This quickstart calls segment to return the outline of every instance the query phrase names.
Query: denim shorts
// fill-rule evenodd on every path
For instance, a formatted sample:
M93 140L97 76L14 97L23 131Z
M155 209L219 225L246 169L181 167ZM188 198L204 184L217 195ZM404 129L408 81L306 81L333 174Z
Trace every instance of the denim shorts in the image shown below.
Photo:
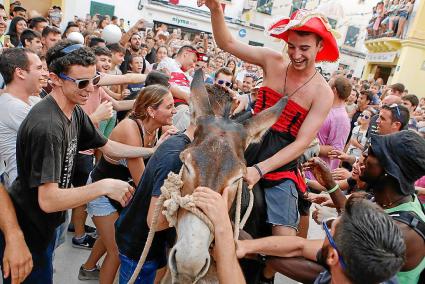
M267 222L275 226L283 226L293 228L298 231L299 220L300 222L300 216L298 208L298 191L295 184L292 180L285 180L285 181L275 186L265 189L265 196L267 208Z
M402 18L408 19L408 15L409 15L408 11L400 11L399 13L399 17Z
M132 275L138 263L138 261L131 259L124 255L120 253L119 256L121 263L119 273L119 284L127 284L131 278ZM154 260L152 261L146 261L143 266L134 284L153 284L155 279L157 269L159 268L158 263Z
M90 217L97 216L106 216L110 215L115 212L117 212L116 208L114 207L106 196L101 196L91 201L87 204L87 212ZM91 176L89 176L87 183L88 184L89 184L93 181L91 181Z

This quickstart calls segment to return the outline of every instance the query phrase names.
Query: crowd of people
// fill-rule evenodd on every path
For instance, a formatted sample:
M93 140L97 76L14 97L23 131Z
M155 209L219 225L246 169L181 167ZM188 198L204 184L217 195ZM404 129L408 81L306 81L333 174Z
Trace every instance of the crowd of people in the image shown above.
M373 8L372 17L369 22L367 29L368 34L368 38L391 37L402 38L404 34L407 25L407 21L413 10L415 0L387 0L378 2Z
M202 69L209 96L226 96L232 104L229 118L241 123L274 105L285 95L289 99L278 120L257 144L250 145L245 152L247 166L244 179L248 187L264 195L269 237L232 242L232 226L228 215L227 190L220 194L204 187L197 187L193 194L195 202L215 226L215 257L219 283L273 283L275 273L280 272L305 283L423 283L425 264L425 127L425 99L410 93L402 83L386 84L382 78L358 79L350 71L338 70L327 81L315 67L316 62L338 60L339 52L335 39L325 25L326 19L305 10L299 10L289 18L282 18L269 28L268 34L287 42L287 55L266 48L249 46L236 40L228 31L219 0L200 0L211 12L212 36L206 33L188 34L163 24L150 28L142 18L129 28L124 19L102 15L76 17L61 30L61 7L53 6L46 17L25 9L18 0L10 5L10 16L0 4L0 182L0 254L4 283L53 283L53 251L65 241L66 231L73 233L71 241L73 248L91 250L89 257L75 273L79 280L98 280L102 283L113 283L117 276L120 283L128 283L136 267L147 239L150 225L164 181L170 171L177 173L182 166L179 155L196 137L196 123L193 119L191 84L195 71ZM153 243L136 283L157 283L164 276L170 244L176 232L161 214ZM371 36L401 36L414 0L378 2L369 28ZM238 258L249 258L255 255L267 255L257 278L243 278L246 270L238 265ZM310 212L326 233L326 240L307 240ZM120 29L119 40L108 42L111 24ZM85 224L89 215L96 227Z

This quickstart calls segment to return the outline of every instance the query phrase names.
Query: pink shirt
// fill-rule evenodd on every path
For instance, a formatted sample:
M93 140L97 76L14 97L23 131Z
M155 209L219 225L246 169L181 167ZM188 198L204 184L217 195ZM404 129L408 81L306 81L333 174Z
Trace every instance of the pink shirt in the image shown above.
M94 113L101 103L105 101L111 101L111 97L104 91L102 87L96 87L95 85L93 93L91 94L86 102L86 104L82 105L81 106L85 113L90 116L90 115ZM88 150L84 151L80 151L81 154L92 155L94 154L94 150ZM99 127L98 123L94 124L97 128Z
M333 147L334 149L343 150L345 145L347 141L350 130L350 120L343 104L340 106L332 108L329 113L322 125L317 135L320 145L328 145ZM337 159L332 159L332 160L327 157L323 157L319 157L324 160L330 167L331 171L332 170L338 167L340 161Z
M93 114L102 102L107 101L111 101L111 98L102 87L96 87L95 85L94 91L89 97L85 105L81 105L82 109L84 110L87 115L89 115Z
M415 182L415 186L425 188L425 176L422 177L418 180ZM419 195L418 198L420 199L421 203L425 204L425 195Z

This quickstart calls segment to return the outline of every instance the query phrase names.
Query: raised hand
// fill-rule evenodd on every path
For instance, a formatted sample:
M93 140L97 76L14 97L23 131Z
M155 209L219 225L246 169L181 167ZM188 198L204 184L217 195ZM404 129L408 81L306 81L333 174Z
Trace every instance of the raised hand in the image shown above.
M121 94L121 99L124 99L130 95L131 93L129 89L124 89Z
M111 102L107 101L105 101L100 104L95 111L91 116L92 117L94 117L97 122L109 119L110 118L113 116L113 107Z
M350 177L351 176L351 172L344 168L337 168L332 171L332 176L334 180L344 180Z
M315 157L303 164L304 170L310 170L313 174L318 182L328 190L333 188L336 184L333 178L330 170L327 165L324 161L317 157Z
M331 159L338 159L342 161L349 161L350 157L349 155L344 152L339 150L334 149L329 152L328 157Z
M197 0L197 3L198 7L202 7L200 6L204 5L210 9L215 8L220 6L220 1L218 0Z

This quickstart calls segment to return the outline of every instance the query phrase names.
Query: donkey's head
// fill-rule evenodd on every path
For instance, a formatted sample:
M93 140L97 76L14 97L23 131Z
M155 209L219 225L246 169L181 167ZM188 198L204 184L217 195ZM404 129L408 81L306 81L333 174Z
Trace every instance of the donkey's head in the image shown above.
M205 186L220 193L229 186L229 203L233 202L239 181L246 171L244 156L244 151L249 144L259 140L269 127L276 122L286 104L286 100L281 100L274 106L253 117L244 124L237 123L229 119L227 114L231 108L231 98L225 99L224 90L222 95L209 93L204 85L202 71L196 71L191 88L192 94L191 100L192 119L196 124L195 138L191 144L180 156L183 163L182 179L184 183L182 190L182 196L192 193L197 186ZM207 273L210 265L210 258L209 249L211 241L209 228L202 220L188 211L181 209L178 214L177 231L177 242L170 252L169 263L174 283L192 283Z

